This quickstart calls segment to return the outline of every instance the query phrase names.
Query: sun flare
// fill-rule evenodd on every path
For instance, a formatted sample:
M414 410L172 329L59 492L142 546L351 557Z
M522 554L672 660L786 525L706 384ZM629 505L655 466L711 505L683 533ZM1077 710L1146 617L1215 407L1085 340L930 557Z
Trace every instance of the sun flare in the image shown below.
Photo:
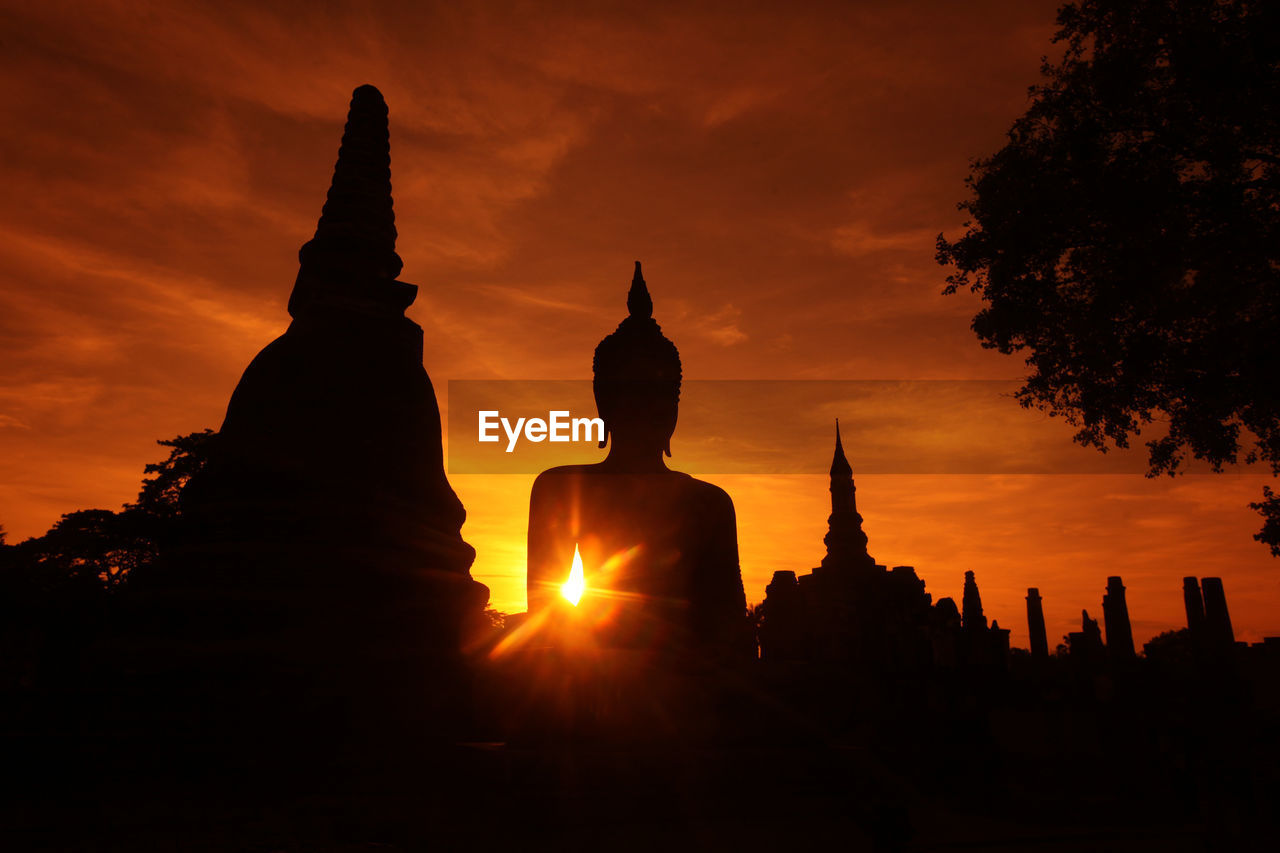
M585 578L583 564L578 547L575 543L575 550L569 577L561 587L561 595L574 606L578 605L585 588Z

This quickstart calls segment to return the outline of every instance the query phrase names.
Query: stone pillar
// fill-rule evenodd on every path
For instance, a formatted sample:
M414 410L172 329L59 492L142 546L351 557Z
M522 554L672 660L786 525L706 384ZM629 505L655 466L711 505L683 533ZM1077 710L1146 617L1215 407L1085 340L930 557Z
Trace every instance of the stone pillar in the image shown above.
M1109 655L1114 659L1130 659L1135 656L1135 652L1130 620L1125 595L1125 589L1120 576L1113 576L1108 578L1107 588L1102 601L1106 634L1106 645Z
M1202 580L1205 618L1205 632L1207 643L1216 648L1229 648L1235 643L1234 634L1227 607L1223 585L1221 579L1216 577L1207 577Z
M1028 628L1030 637L1030 647L1033 658L1039 660L1045 660L1048 656L1047 634L1041 599L1038 588L1028 588L1026 599L1027 609Z
M1184 602L1187 620L1187 627L1190 634L1193 638L1198 638L1203 634L1205 617L1205 609L1200 587L1196 577L1188 576L1183 579Z

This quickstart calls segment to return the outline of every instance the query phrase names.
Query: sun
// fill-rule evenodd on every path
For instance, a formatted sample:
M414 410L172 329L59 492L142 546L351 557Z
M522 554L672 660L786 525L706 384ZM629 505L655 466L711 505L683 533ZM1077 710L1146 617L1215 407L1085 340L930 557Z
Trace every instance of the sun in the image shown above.
M583 564L578 547L575 543L575 550L569 577L561 587L561 595L574 606L578 605L585 588L585 578Z

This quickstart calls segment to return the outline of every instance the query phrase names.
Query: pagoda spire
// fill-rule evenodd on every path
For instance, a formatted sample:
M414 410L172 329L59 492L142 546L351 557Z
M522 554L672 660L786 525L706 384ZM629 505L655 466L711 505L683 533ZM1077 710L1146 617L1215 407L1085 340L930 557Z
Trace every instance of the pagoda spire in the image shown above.
M354 90L331 182L313 238L299 249L300 271L288 306L293 317L336 308L345 312L402 313L416 298L416 286L395 281L402 269L402 260L395 250L396 236L390 169L389 121L387 104L377 87L365 84Z
M829 518L829 530L824 539L828 551L822 562L823 566L846 563L874 565L874 561L867 552L867 537L862 528L862 517L856 509L856 488L853 481L853 473L844 451L839 426L838 418L836 424L836 443L830 470L831 514Z
M852 478L852 469L847 459L842 444L838 417L836 420L836 441L830 473L833 479L838 476Z
M853 472L843 449L838 419L836 419L836 442L830 472L830 488L833 514L857 514L856 505L856 487L853 481Z

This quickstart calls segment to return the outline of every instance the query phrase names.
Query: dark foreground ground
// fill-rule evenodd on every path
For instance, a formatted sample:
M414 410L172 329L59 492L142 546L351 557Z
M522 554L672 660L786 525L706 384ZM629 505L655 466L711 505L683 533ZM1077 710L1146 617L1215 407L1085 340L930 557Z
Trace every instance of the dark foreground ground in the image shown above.
M0 846L7 850L914 850L1147 851L1275 849L1280 748L1268 681L1222 701L1217 681L1151 683L1149 674L1042 678L1016 674L963 685L859 685L827 673L757 671L720 696L717 711L691 728L648 725L621 733L587 725L532 725L537 712L510 671L491 673L455 737L368 706L342 717L312 708L260 709L270 728L167 730L95 719L95 701L74 692L26 699L33 714L12 716L3 740L6 790L0 813ZM664 700L652 705L669 723L689 710Z

